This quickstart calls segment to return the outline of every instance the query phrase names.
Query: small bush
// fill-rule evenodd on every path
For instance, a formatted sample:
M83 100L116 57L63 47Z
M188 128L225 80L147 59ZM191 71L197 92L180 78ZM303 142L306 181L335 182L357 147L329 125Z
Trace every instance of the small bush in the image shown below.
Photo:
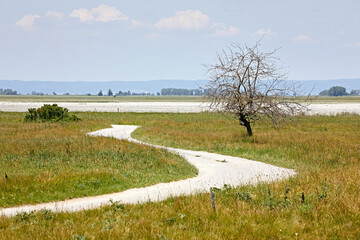
M60 107L56 104L50 105L51 104L46 104L40 108L37 109L33 108L28 109L29 113L27 114L26 115L24 121L27 122L47 122L72 121L79 121L80 119L75 115L69 115L68 113L68 109L66 108Z

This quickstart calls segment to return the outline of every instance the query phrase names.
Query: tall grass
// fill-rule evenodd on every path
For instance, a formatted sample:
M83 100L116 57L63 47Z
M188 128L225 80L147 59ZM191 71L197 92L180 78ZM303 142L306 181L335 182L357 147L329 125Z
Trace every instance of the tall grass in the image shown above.
M52 238L69 239L188 239L360 239L360 211L360 119L359 115L313 116L300 118L298 124L275 130L266 122L260 122L254 127L254 139L247 138L245 129L240 128L235 121L213 114L87 114L78 114L82 119L91 118L95 123L98 119L106 123L110 119L113 123L134 123L144 126L135 132L135 137L158 144L191 149L210 151L253 159L282 166L295 168L298 173L294 178L274 183L235 187L226 186L222 189L214 189L216 212L212 208L210 194L196 194L192 196L174 198L158 203L148 203L140 205L123 205L116 203L104 208L74 213L53 213L45 211L0 219L0 236L5 239L27 239L31 238L46 239Z

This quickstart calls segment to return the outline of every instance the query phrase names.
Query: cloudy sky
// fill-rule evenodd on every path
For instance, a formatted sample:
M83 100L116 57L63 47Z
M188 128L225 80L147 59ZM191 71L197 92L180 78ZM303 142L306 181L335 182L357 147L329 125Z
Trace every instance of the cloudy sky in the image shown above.
M120 81L166 79L207 79L205 65L214 63L216 53L230 44L235 43L252 45L263 36L261 49L267 51L279 48L278 55L281 60L280 65L287 68L289 79L300 80L314 80L346 78L360 78L360 0L161 0L102 0L51 1L47 0L0 0L0 79L7 80L89 81Z

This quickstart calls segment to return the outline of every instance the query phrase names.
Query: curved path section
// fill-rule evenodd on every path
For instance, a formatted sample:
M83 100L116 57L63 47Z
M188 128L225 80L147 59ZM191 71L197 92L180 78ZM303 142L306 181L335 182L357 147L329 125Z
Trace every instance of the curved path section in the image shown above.
M208 192L212 186L220 188L226 184L234 186L246 184L254 184L260 182L268 182L283 179L295 175L295 171L241 158L200 151L183 150L144 143L135 139L131 138L131 133L139 126L125 125L112 125L112 128L104 129L89 133L90 136L97 136L112 137L118 139L124 139L129 141L167 150L183 157L198 169L198 175L192 178L168 183L161 183L148 187L131 189L121 192L91 197L87 197L55 202L0 209L0 215L12 216L20 212L28 212L36 210L46 209L57 212L60 211L68 211L70 212L96 208L106 204L109 204L110 200L130 204L142 203L149 201L159 201L164 200L172 196L188 195L203 192Z

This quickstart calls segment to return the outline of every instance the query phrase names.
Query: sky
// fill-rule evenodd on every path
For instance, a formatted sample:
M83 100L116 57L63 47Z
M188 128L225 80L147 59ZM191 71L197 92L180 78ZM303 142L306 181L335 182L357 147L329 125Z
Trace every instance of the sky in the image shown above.
M24 0L0 0L0 80L78 81L137 81L167 79L195 80L208 78L205 65L215 64L215 54L233 43L252 45L262 37L260 49L265 52L277 49L277 55L280 60L278 64L288 72L288 80L314 80L360 78L360 0L354 0L166 0L131 0L78 0L74 1Z

